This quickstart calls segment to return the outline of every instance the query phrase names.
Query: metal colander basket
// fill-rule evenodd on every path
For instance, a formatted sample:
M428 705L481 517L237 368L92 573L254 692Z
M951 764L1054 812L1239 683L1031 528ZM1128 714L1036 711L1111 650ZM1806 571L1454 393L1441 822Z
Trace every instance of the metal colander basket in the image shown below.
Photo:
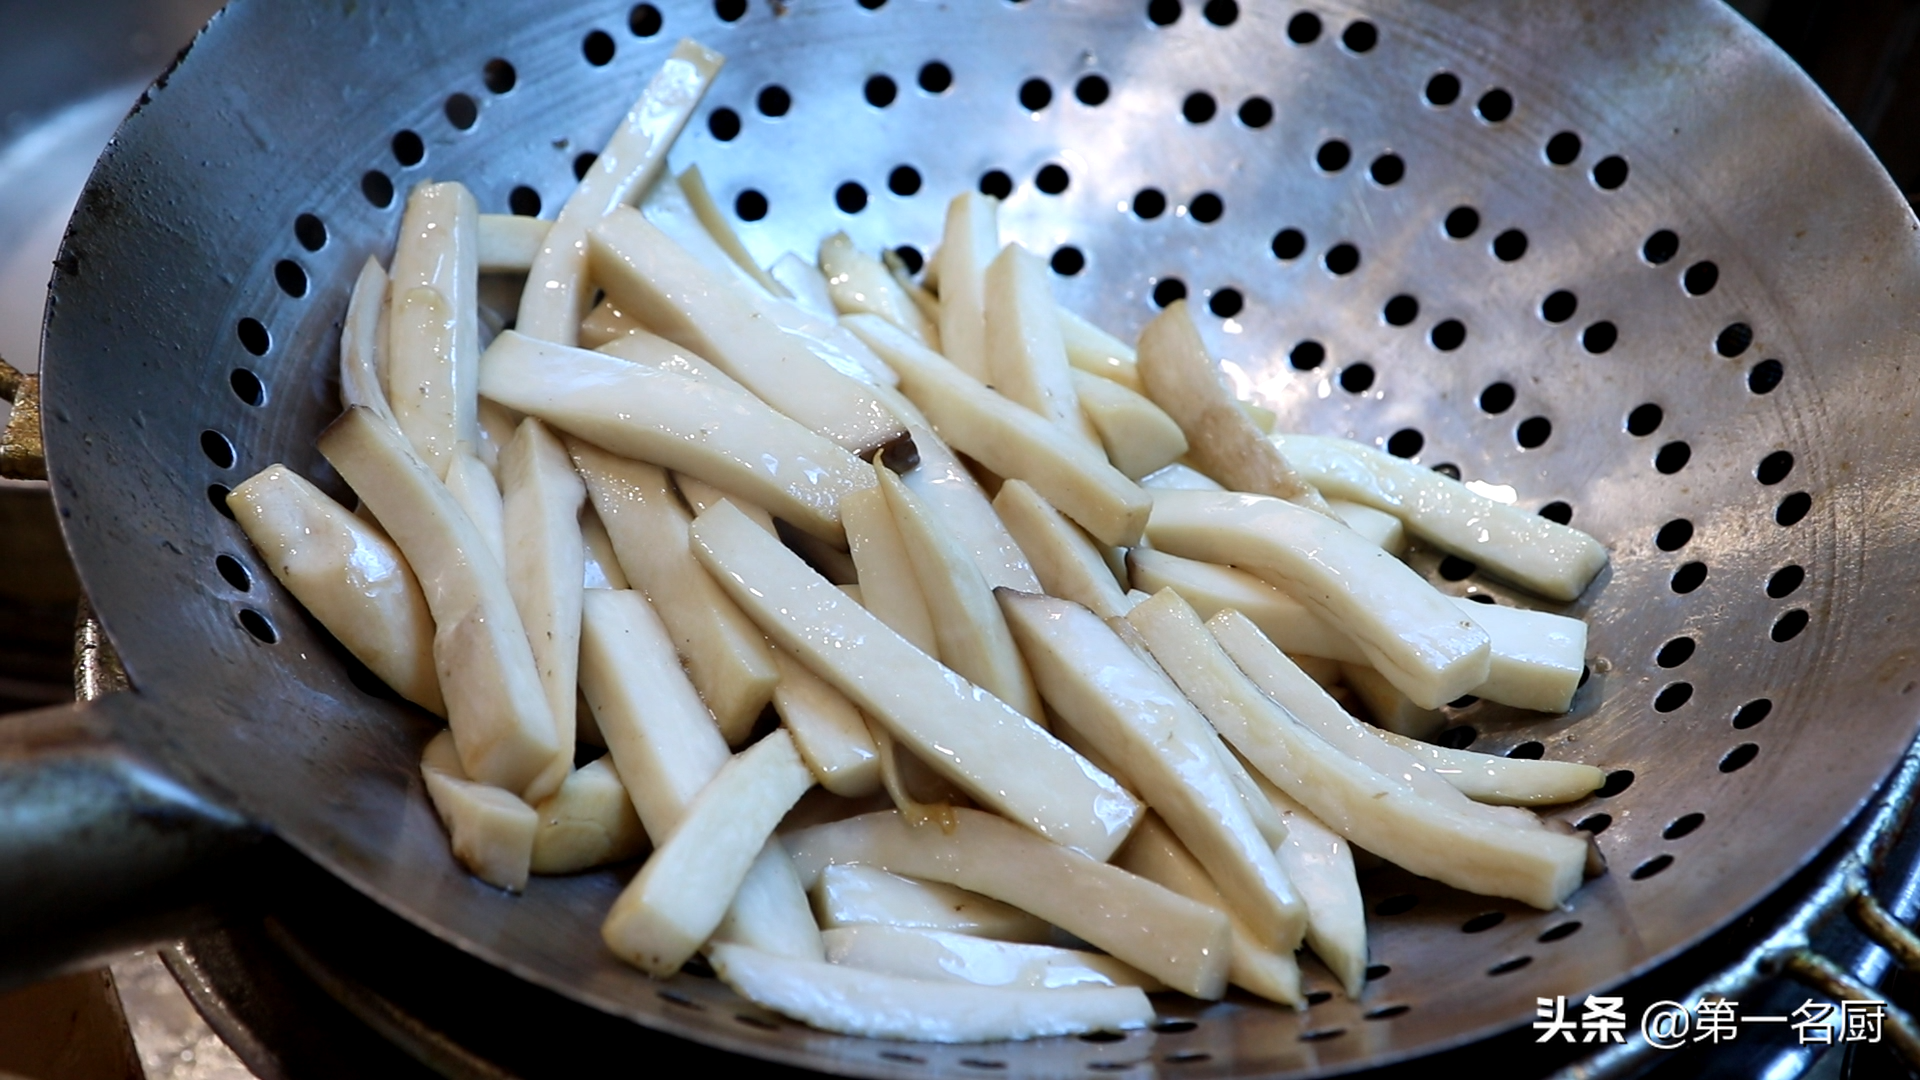
M88 186L55 277L44 364L49 469L81 575L152 719L129 737L407 919L523 978L639 1023L745 1053L852 1075L1063 1075L1138 1067L1191 1076L1344 1070L1434 1051L1531 1020L1535 999L1613 987L1726 925L1813 857L1862 806L1916 730L1920 607L1908 600L1920 498L1912 345L1920 289L1913 214L1846 123L1797 68L1717 2L1243 4L1228 0L856 0L324 5L244 0L216 21L122 131ZM1310 1009L1162 1001L1163 1027L1107 1042L1062 1039L984 1048L906 1046L818 1034L744 1004L710 977L651 982L603 953L596 930L622 875L538 880L517 900L473 882L453 864L415 776L424 718L357 687L340 652L279 587L217 504L229 485L276 460L340 489L312 442L338 409L334 371L339 321L360 262L390 253L404 192L423 177L464 180L488 212L552 213L647 76L683 35L725 52L729 63L671 157L675 169L696 163L762 263L844 228L864 247L933 247L949 195L975 185L1004 197L1003 234L1050 259L1061 300L1125 338L1183 294L1245 391L1295 429L1369 441L1596 534L1613 564L1571 611L1591 622L1591 672L1569 716L1548 718L1462 700L1443 739L1480 750L1592 762L1612 774L1600 795L1553 813L1596 835L1612 869L1552 913L1461 894L1385 867L1365 875L1374 976L1355 1003L1309 962ZM1460 560L1413 557L1445 591L1534 606Z

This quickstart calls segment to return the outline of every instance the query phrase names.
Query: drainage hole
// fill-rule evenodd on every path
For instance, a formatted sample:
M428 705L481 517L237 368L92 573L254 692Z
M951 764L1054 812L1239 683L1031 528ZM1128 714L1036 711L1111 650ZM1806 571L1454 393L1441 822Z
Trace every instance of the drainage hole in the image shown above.
M768 199L762 193L753 189L745 189L735 199L735 214L743 221L754 222L764 219L769 211Z
M488 61L483 67L483 82L492 94L504 94L512 90L517 82L517 72L511 63L502 58L495 58Z
M1618 337L1617 327L1612 322L1603 320L1590 325L1582 332L1581 339L1582 346L1590 353L1602 354L1610 350L1617 343Z
M200 439L200 445L205 456L217 467L224 469L233 467L237 458L236 451L231 441L220 432L209 429L202 432Z
M1661 265L1671 260L1677 253L1679 246L1679 238L1672 230L1662 229L1650 235L1641 247L1641 256L1650 265Z
M662 28L664 20L660 11L653 3L642 3L634 7L629 13L628 24L630 32L636 36L644 38L655 36Z
M1363 54L1369 51L1377 44L1378 38L1377 28L1371 22L1364 20L1356 20L1343 31L1341 42L1349 50L1357 54Z
M877 108L885 108L892 104L897 95L897 84L885 74L877 74L868 78L864 86L864 95L869 104Z
M1164 308L1188 295L1186 287L1179 278L1169 277L1158 282L1152 292L1152 299L1156 306Z
M454 93L445 100L443 108L444 115L455 128L463 131L471 129L477 121L479 111L477 102L470 96L464 93Z
M1630 874L1631 879L1636 881L1645 880L1659 874L1672 865L1674 859L1671 854L1662 853L1638 865Z
M1794 465L1794 456L1788 451L1780 450L1769 454L1761 460L1755 471L1756 478L1761 484L1770 486L1779 483L1789 475Z
M1692 657L1697 646L1693 638L1682 636L1670 640L1661 647L1656 655L1656 663L1662 668L1672 668L1682 665Z
M1491 249L1496 258L1504 262L1514 262L1523 257L1528 249L1529 242L1525 233L1517 229L1509 229L1499 234L1492 243Z
M1460 926L1463 933L1474 934L1484 932L1493 928L1504 922L1506 918L1506 913L1499 911L1490 911L1475 916L1469 919Z
M1217 317L1230 318L1238 314L1244 306L1244 297L1238 290L1231 288L1223 288L1214 292L1208 301L1208 310Z
M1636 407L1627 415L1625 428L1629 434L1639 437L1650 435L1658 429L1664 418L1663 410L1658 404L1648 403Z
M1435 325L1430 332L1429 339L1434 348L1444 352L1452 351L1459 348L1465 341L1467 334L1466 328L1463 323L1456 319L1447 319Z
M1441 561L1438 567L1438 573L1446 581L1461 581L1475 573L1477 569L1476 565L1472 562L1454 555L1447 555Z
M1285 228L1276 233L1272 241L1271 248L1276 258L1283 260L1291 260L1303 253L1306 246L1306 238L1300 230L1292 228Z
M1771 712L1772 704L1769 699L1759 698L1745 704L1738 709L1732 719L1732 725L1735 729L1742 730L1750 729L1764 721Z
M1558 324L1566 322L1574 315L1577 309L1577 298L1574 293L1566 290L1556 290L1544 299L1540 308L1541 317L1549 323Z
M1300 12L1290 19L1287 26L1287 37L1294 43L1300 45L1310 44L1318 39L1322 30L1321 18L1311 12Z
M1753 340L1753 330L1747 323L1735 322L1724 328L1715 338L1715 349L1720 355L1730 358L1739 356L1749 348Z
M1335 245L1326 252L1323 262L1327 270L1336 275L1343 276L1357 269L1361 260L1357 247L1349 243L1340 243Z
M221 577L234 588L242 592L248 592L251 588L251 577L243 564L231 556L223 554L215 559L216 568Z
M1567 502L1555 500L1542 506L1538 512L1538 516L1562 525L1570 524L1573 513L1572 508Z
M1598 797L1614 797L1626 791L1634 782L1635 774L1630 770L1622 769L1609 773L1603 785L1593 793Z
M1204 192L1195 196L1190 202L1188 212L1193 220L1202 224L1211 224L1221 217L1224 209L1223 202L1219 195L1211 192Z
M1612 816L1603 812L1589 815L1575 824L1573 828L1596 836L1604 832L1612 824Z
M1682 285L1685 292L1692 296L1702 296L1711 291L1718 282L1719 272L1717 265L1710 261L1702 261L1689 266L1682 276Z
M1056 274L1069 277L1077 275L1085 268L1086 262L1084 254L1076 247L1067 244L1056 250L1050 258L1050 267Z
M1792 526L1804 518L1811 508L1811 496L1805 492L1795 492L1785 497L1778 505L1774 515L1776 523L1782 526Z
M226 501L232 490L224 485L216 483L208 486L206 493L210 503L219 513L231 520L235 516Z
M1743 768L1754 760L1760 750L1756 743L1743 743L1727 753L1719 764L1719 769L1724 773L1731 773Z
M278 638L277 632L269 620L258 611L248 608L242 608L238 614L238 622L245 630L262 643L271 645L277 642Z
M1018 99L1023 107L1032 112L1040 112L1052 102L1052 87L1043 79L1033 78L1023 82L1018 92Z
M1682 816L1669 823L1663 830L1662 835L1667 840L1678 840L1694 832L1704 823L1705 817L1702 813L1694 812Z
M1684 564L1675 571L1670 583L1672 589L1675 593L1684 595L1697 589L1707 579L1708 567L1702 562L1695 561Z
M1315 153L1315 163L1322 171L1333 173L1344 169L1351 159L1351 148L1343 141L1335 139L1323 143Z
M1766 593L1770 598L1779 599L1787 597L1797 590L1804 581L1806 571L1800 566L1793 563L1777 571L1770 577L1766 587Z
M1411 458L1418 454L1424 445L1424 436L1415 429L1408 428L1397 431L1387 439L1386 448L1389 453L1399 458Z
M949 89L953 82L953 74L950 68L942 62L934 61L926 64L920 69L917 79L919 85L926 93L939 94Z
M1330 1028L1302 1032L1299 1036L1299 1040L1303 1042L1314 1042L1330 1040L1345 1034L1345 1028Z
M615 42L611 36L600 30L593 30L582 41L582 54L589 64L597 67L604 66L611 62L616 52Z
M1197 125L1207 123L1217 114L1217 103L1211 95L1200 90L1187 95L1182 104L1182 116L1190 123Z
M1394 1004L1373 1009L1364 1014L1364 1019L1372 1021L1390 1019L1404 1014L1410 1010L1410 1006L1403 1004Z
M250 317L240 319L236 326L236 333L240 342L247 352L255 356L265 355L271 347L271 336L262 323Z
M245 404L256 407L263 405L265 401L265 388L257 375L247 368L236 368L230 374L230 386L237 397Z
M1550 943L1565 939L1578 932L1584 924L1576 920L1559 924L1540 934L1537 940L1542 943Z
M1362 393L1370 389L1376 379L1374 369L1366 363L1356 363L1343 369L1339 377L1340 387L1351 393Z
M1506 382L1496 382L1487 386L1480 394L1478 400L1479 407L1486 413L1497 415L1504 412L1514 404L1516 393L1514 388Z
M1663 445L1655 455L1654 464L1657 471L1666 475L1677 473L1689 463L1691 454L1690 445L1683 441L1675 441Z
M1617 155L1611 155L1597 162L1592 171L1593 182L1603 190L1615 190L1622 186L1628 178L1629 167L1625 159Z
M1305 371L1315 369L1323 363L1326 357L1326 350L1322 344L1313 340L1300 341L1290 352L1289 357L1290 365L1297 370Z
M1526 967L1532 963L1532 957L1523 955L1497 964L1487 970L1488 976L1498 976L1510 973Z
M1251 129L1261 129L1270 124L1274 116L1274 110L1270 101L1263 97L1255 96L1247 99L1240 107L1237 114L1241 123Z
M1513 99L1507 91L1497 88L1489 91L1480 98L1476 106L1476 113L1483 120L1489 123L1498 123L1508 118L1513 111Z
M297 299L305 296L308 290L308 277L303 268L295 261L288 259L282 259L276 265L274 271L275 280L282 291L291 298Z
M1578 135L1570 131L1563 131L1551 137L1544 148L1544 155L1548 162L1557 166L1569 165L1578 157L1582 144Z
M1550 436L1552 424L1548 418L1537 416L1523 421L1516 427L1516 441L1523 449L1534 449L1544 444Z
M528 186L522 185L514 188L509 194L508 203L510 211L513 215L525 217L537 217L542 207L542 201L538 191Z
M1664 687L1656 696L1653 703L1655 710L1661 713L1673 712L1687 703L1693 692L1691 684L1684 682L1677 682Z
M730 108L722 107L714 110L708 118L709 131L716 140L723 142L731 141L741 133L742 123L739 114Z
M1448 237L1455 239L1464 239L1470 236L1478 229L1480 221L1478 212L1471 207L1461 206L1450 211L1443 220L1443 229Z
M1451 749L1462 750L1471 746L1477 737L1477 730L1470 726L1462 725L1444 730L1435 739L1436 744Z
M1778 643L1784 643L1798 636L1807 627L1810 617L1805 609L1793 609L1782 615L1773 625L1770 632L1771 639Z
M1507 752L1506 756L1511 759L1534 760L1541 760L1544 756L1545 745L1538 741L1528 741L1515 746Z
M981 193L1003 200L1011 194L1013 187L1013 181L1007 173L997 168L982 175L978 187Z
M1461 90L1461 83L1457 76L1446 72L1441 72L1430 78L1424 90L1425 101L1436 107L1445 107L1457 100Z
M1670 552L1682 548L1691 540L1694 531L1692 523L1686 519L1674 519L1661 526L1655 537L1656 546L1661 550Z
M1760 395L1768 394L1779 385L1783 375L1783 364L1777 359L1765 359L1756 364L1749 372L1747 382L1751 392Z
M1104 78L1098 75L1085 75L1077 82L1075 88L1075 98L1088 107L1096 107L1104 103L1110 95L1110 86Z
M1394 326L1407 326L1418 317L1419 307L1417 299L1410 295L1402 294L1391 298L1383 308L1383 318L1387 324Z
M1369 167L1369 174L1374 182L1382 186L1394 186L1405 176L1405 161L1397 155L1389 153L1376 158Z

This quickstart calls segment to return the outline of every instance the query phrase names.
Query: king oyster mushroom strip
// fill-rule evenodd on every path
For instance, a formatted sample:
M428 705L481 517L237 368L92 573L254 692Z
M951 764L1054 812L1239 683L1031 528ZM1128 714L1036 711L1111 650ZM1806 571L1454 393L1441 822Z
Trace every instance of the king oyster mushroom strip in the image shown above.
M393 538L381 577L425 590L370 606L311 584L323 567L381 552L382 534L282 470L237 493L258 544L335 633L408 696L454 715L421 764L456 851L481 877L507 888L654 850L604 926L610 949L662 977L703 948L727 982L772 1007L829 1029L899 1037L987 1039L1134 1026L1152 1011L1132 982L1216 997L1227 979L1276 1001L1298 1003L1301 937L1356 991L1366 952L1347 837L1415 871L1474 890L1550 905L1577 885L1587 848L1518 808L1581 797L1605 774L1585 764L1505 759L1434 747L1359 724L1270 640L1354 687L1376 679L1377 714L1419 717L1462 692L1547 712L1567 709L1578 681L1585 627L1561 616L1444 598L1395 559L1405 530L1444 548L1484 525L1474 560L1551 598L1570 598L1605 564L1598 545L1351 443L1266 434L1274 414L1234 399L1182 304L1153 322L1137 352L1056 303L1036 258L999 238L994 199L956 198L926 289L837 236L822 244L819 270L788 254L766 271L711 203L697 167L664 177L665 151L720 62L688 41L655 81L555 224L481 217L456 183L418 187L392 272L363 267L342 329L341 394L349 409L322 447ZM838 930L830 965L818 930L845 904L813 912L804 892L864 874L923 898L960 886L1036 916L1115 954L1109 959L897 926L898 913ZM530 271L519 322L480 357L471 279L480 271ZM768 836L803 791L852 811L884 783L899 809ZM612 752L575 771L571 748L588 730ZM755 742L751 727L770 700L782 727ZM576 681L594 723L569 726ZM1146 595L1169 584L1214 616L1206 626L1174 593Z

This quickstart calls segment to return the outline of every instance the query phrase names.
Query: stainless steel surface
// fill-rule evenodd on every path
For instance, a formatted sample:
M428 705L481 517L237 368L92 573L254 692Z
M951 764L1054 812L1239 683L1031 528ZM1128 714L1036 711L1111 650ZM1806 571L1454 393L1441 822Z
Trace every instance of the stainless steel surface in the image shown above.
M1530 1019L1536 995L1583 995L1646 969L1734 918L1811 858L1859 809L1915 731L1920 612L1902 594L1914 570L1916 221L1866 151L1802 75L1730 11L1711 3L1320 5L1309 43L1299 8L1201 6L1160 27L1136 4L755 4L731 24L706 5L665 4L664 30L636 37L626 4L498 4L485 16L426 2L337 9L251 0L222 15L101 163L68 237L48 328L44 401L54 490L81 573L146 708L120 735L274 828L304 852L408 918L518 975L619 1015L736 1051L857 1075L971 1075L986 1060L1035 1076L1134 1063L1184 1075L1339 1070L1434 1050ZM1192 1032L982 1048L897 1047L812 1033L743 1006L710 979L651 983L603 954L595 931L617 875L539 881L519 900L478 885L454 867L413 771L426 720L356 688L338 651L274 584L208 493L278 459L339 490L311 441L337 408L331 367L346 290L361 259L389 251L398 202L374 206L375 170L401 192L424 176L463 178L491 212L524 184L552 208L673 39L696 35L731 61L673 160L699 164L725 205L753 188L772 211L742 231L762 262L844 227L863 244L935 242L944 197L997 168L1014 180L1004 231L1045 254L1072 244L1087 267L1058 283L1065 301L1125 335L1152 316L1151 294L1171 278L1224 313L1204 329L1289 427L1389 442L1501 486L1528 509L1560 500L1614 552L1613 567L1575 609L1592 621L1593 676L1569 717L1545 721L1476 704L1454 711L1484 750L1542 742L1546 753L1633 774L1631 786L1558 815L1608 815L1598 841L1614 868L1557 913L1474 899L1388 871L1368 880L1377 977L1360 1004L1336 998L1299 1015L1239 1001L1164 1009L1199 1024ZM327 244L309 252L293 232L302 212L326 223ZM1149 185L1166 193L1168 212L1142 221L1132 196ZM426 159L404 167L391 150L399 131L419 134ZM1568 322L1547 322L1540 306L1557 289L1578 297ZM482 70L495 57L516 69L512 90L490 92ZM760 115L758 92L777 83L792 97L784 116ZM1235 115L1256 94L1273 104L1273 123L1254 128ZM1051 84L1048 107L1029 113L1018 92L1033 77ZM740 136L723 143L707 125L722 107L741 117ZM1090 73L1111 87L1101 105L1082 104L1073 88ZM1301 230L1303 253L1277 260L1269 244L1286 228ZM235 330L258 319L273 344L256 358ZM918 73L937 60L953 73L949 89L922 91ZM862 95L878 72L899 91L883 110ZM1418 298L1411 326L1383 317L1390 297ZM1432 102L1425 89L1443 71L1458 79L1458 97ZM1676 472L1655 467L1662 447L1684 441L1689 457ZM1671 582L1684 564L1704 564L1704 584L1682 593ZM918 170L918 194L887 192L899 165ZM449 122L454 94L478 105L470 129ZM1479 221L1458 240L1442 224L1464 205ZM1697 647L1672 668L1654 658L1681 636ZM847 181L869 195L858 214L835 208ZM1669 261L1642 255L1662 229L1678 241ZM595 30L617 46L610 64L586 59ZM1511 407L1481 409L1483 388L1511 385ZM220 555L250 572L244 591L219 576ZM1049 163L1069 178L1057 196L1035 186ZM1662 409L1656 433L1626 419L1646 403ZM1337 139L1352 159L1336 170L1315 161ZM1471 576L1446 588L1517 598ZM263 642L239 622L250 609L274 628ZM283 260L301 269L305 290L276 282ZM1467 919L1494 911L1499 925L1467 934Z

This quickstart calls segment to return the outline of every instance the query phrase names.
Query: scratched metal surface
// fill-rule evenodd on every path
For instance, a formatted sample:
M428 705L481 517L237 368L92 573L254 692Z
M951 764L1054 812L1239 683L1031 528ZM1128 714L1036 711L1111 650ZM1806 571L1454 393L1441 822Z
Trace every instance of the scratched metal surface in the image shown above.
M45 353L47 434L54 489L84 581L140 692L175 718L131 734L396 912L509 971L640 1023L745 1053L861 1076L973 1075L988 1060L1024 1076L1114 1068L1197 1076L1339 1071L1427 1052L1530 1019L1536 995L1583 995L1675 954L1754 903L1816 852L1860 806L1916 729L1915 481L1915 220L1868 153L1805 77L1731 11L1712 3L1259 5L1073 2L740 4L662 4L662 27L625 3L335 5L246 0L224 14L119 137L83 198L56 280ZM1497 752L1528 744L1633 777L1622 791L1555 812L1594 829L1613 869L1556 913L1479 900L1386 871L1367 878L1376 978L1358 1004L1335 996L1300 1015L1244 1001L1162 1007L1194 1029L988 1048L901 1048L810 1032L742 1005L717 983L683 974L663 989L606 957L596 927L620 882L611 873L540 881L512 900L457 871L413 773L425 720L356 689L336 648L304 618L208 497L277 459L335 486L311 441L334 412L336 328L359 261L389 251L399 203L376 197L427 177L464 179L490 212L526 186L551 214L571 187L575 158L596 146L674 40L691 34L731 58L673 161L699 164L724 205L758 191L768 212L740 229L762 262L844 228L865 246L934 244L946 196L998 169L1009 185L1004 232L1054 259L1064 301L1129 336L1180 281L1221 354L1290 427L1372 440L1500 487L1530 510L1558 502L1613 551L1613 567L1573 610L1592 621L1592 676L1569 717L1545 720L1477 704L1450 711L1454 737ZM1416 555L1447 589L1523 604L1510 590ZM325 222L326 243L310 251L293 228L303 212ZM491 91L482 70L495 57L516 69L511 90ZM425 158L403 164L393 150L401 131L417 134ZM236 329L257 319L271 344L255 356ZM275 281L284 259L310 283L297 297ZM250 572L243 591L215 571L222 554ZM203 451L209 430L235 447L230 467ZM241 628L244 609L276 628L270 645ZM782 116L761 111L769 85L787 92ZM452 123L456 93L476 107L469 128ZM867 98L874 75L894 83L884 108ZM849 214L835 197L851 181L866 204Z

